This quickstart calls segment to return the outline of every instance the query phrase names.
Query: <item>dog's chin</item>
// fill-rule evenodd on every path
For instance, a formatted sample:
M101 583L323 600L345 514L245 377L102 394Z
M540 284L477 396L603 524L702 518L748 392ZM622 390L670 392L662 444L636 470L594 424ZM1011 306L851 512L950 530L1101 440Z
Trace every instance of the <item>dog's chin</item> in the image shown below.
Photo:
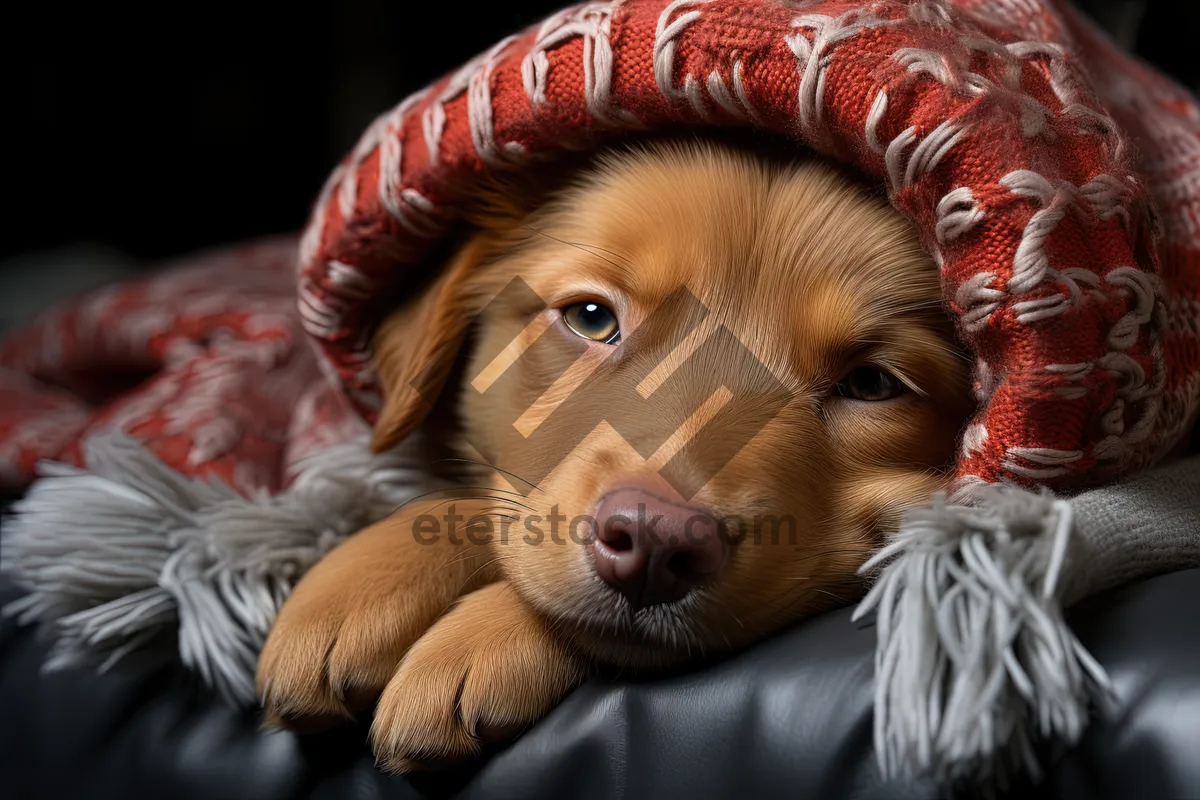
M593 591L586 593L586 600L581 597L565 611L560 604L553 615L554 627L594 664L636 673L650 673L674 670L704 662L728 653L734 647L725 636L717 635L704 621L705 597L694 594L675 602L636 609L623 597L605 588L591 587Z

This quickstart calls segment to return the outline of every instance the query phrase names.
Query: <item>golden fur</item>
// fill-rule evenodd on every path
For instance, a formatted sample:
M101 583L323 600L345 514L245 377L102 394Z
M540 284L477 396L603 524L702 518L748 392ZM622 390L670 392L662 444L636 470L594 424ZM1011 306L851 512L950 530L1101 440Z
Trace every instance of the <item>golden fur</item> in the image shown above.
M622 370L661 361L647 379L653 389L685 361L686 346L663 354L652 347L688 320L656 312L683 286L710 311L702 331L724 326L786 390L787 403L687 502L725 516L794 518L796 538L751 535L738 542L720 579L677 602L635 611L597 578L584 544L532 546L516 534L501 542L417 544L412 532L415 518L444 506L444 500L421 501L351 538L311 569L283 608L261 657L258 681L269 715L288 725L320 724L368 707L379 697L371 736L382 765L399 771L448 763L475 754L483 740L508 738L547 712L595 663L640 668L668 666L745 645L804 615L853 600L859 588L854 572L906 508L944 487L960 429L970 411L967 370L941 306L938 275L910 224L851 176L813 159L777 159L717 141L674 140L609 151L548 193L510 182L482 192L471 236L419 301L393 315L376 335L377 363L388 395L376 429L376 447L385 449L429 421L430 399L447 380L443 401L454 407L442 423L485 451L506 447L499 431L513 422L530 434L572 392L586 391L600 409L622 400L606 396ZM660 469L683 446L721 446L705 423L719 413L706 387L670 395L686 423L648 460L610 425L602 423L529 490L518 482L525 466L538 472L537 453L505 463L517 478L481 469L471 480L488 490L457 504L466 518L590 514L607 491L635 479L673 495ZM559 309L583 297L608 302L621 322L623 351L614 362L612 345L573 340ZM906 382L912 391L881 403L835 395L834 385L858 365L877 365ZM529 324L530 309L491 304L474 330L469 323L518 275L549 305ZM703 367L718 378L747 367L719 354ZM473 392L454 377L460 350L471 356L464 374L478 377ZM541 336L539 355L503 368ZM546 393L536 390L572 364ZM613 381L591 379L608 369Z

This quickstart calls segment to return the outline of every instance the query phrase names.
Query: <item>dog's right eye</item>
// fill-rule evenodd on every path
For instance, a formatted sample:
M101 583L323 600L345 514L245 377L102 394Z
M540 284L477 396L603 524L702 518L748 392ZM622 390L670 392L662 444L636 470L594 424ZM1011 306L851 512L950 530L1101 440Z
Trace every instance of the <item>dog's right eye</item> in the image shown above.
M570 330L583 338L608 344L615 344L620 338L620 329L616 316L612 310L595 301L584 301L564 307L562 311L563 319Z
M849 372L836 386L836 393L843 397L869 402L887 401L904 393L908 388L897 378L888 372L874 367L857 367Z

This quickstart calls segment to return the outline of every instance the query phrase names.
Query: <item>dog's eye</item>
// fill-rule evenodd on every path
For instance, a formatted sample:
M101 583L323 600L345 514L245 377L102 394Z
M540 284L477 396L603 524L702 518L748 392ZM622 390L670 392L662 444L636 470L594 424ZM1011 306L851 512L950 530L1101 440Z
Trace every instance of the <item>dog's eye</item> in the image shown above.
M836 386L837 394L844 397L871 402L876 402L891 399L907 391L907 387L899 379L887 372L873 367L857 367L849 372Z
M612 344L620 339L620 327L614 312L605 306L594 301L585 301L566 306L562 312L563 318L569 328L579 336L595 341Z

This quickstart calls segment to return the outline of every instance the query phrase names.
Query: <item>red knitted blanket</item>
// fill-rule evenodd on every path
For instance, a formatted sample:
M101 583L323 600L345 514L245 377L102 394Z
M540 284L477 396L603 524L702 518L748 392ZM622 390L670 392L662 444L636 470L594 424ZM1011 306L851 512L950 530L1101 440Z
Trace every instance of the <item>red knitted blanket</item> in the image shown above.
M326 183L302 241L265 243L216 254L134 285L113 287L45 314L0 345L0 483L17 487L33 479L39 458L78 462L87 436L112 427L127 431L176 471L220 477L241 493L281 489L295 460L359 431L377 408L379 389L370 363L370 333L413 271L436 269L424 257L455 222L455 206L488 170L510 169L641 130L673 126L751 126L790 137L830 158L851 162L885 184L896 208L916 222L943 275L946 303L974 355L979 412L963 434L959 484L1012 480L1063 488L1107 479L1154 462L1175 444L1192 424L1200 383L1200 115L1195 98L1106 42L1061 0L627 0L574 6L499 44L380 117Z

